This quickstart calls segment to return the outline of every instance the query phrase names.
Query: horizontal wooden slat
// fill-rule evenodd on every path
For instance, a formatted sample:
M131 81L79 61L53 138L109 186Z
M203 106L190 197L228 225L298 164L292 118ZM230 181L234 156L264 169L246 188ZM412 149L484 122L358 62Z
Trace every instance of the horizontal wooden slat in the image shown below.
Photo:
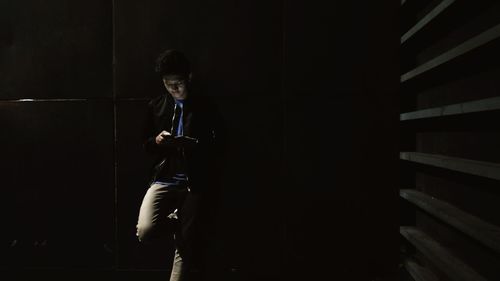
M451 253L445 248L426 234L414 227L400 227L400 233L420 252L453 281L486 281L486 279L480 275L468 265L466 264Z
M433 9L424 17L409 30L401 37L401 44L402 44L422 29L422 28L430 23L437 17L453 4L457 0L443 0Z
M405 33L413 26L414 26L420 16L421 11L433 1L431 0L401 0L400 19L400 24L401 36Z
M500 109L500 97L495 97L456 104L455 104L432 108L416 111L404 113L400 114L400 121L403 121L437 117L455 115L470 113L498 110Z
M485 246L499 253L500 253L500 227L484 221L479 218L461 210L454 206L448 203L435 198L418 191L409 189L400 190L400 196L435 217L447 224L457 229L463 233L468 235Z
M450 170L497 180L500 180L500 164L493 163L460 158L451 157L442 155L422 153L418 152L400 152L400 159L417 163L433 166Z
M424 267L421 266L414 261L408 259L404 262L404 266L406 270L415 281L439 281L439 279L430 271Z
M449 62L465 54L481 47L496 39L500 38L500 24L499 24L476 36L470 39L433 59L426 62L412 70L402 75L400 79L403 83L420 75Z

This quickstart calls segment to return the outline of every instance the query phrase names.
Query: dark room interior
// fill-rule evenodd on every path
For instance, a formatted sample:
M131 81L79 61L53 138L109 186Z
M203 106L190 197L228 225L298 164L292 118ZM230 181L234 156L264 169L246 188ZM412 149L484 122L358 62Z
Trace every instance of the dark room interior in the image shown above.
M496 53L500 48L500 2L492 0L296 1L98 0L0 0L0 180L2 227L0 234L0 280L170 280L175 243L167 236L153 244L139 243L136 233L138 214L155 162L143 147L144 122L150 100L168 93L154 66L159 54L166 49L181 50L192 64L191 87L219 113L221 127L214 175L217 179L210 194L210 219L199 233L203 241L202 271L195 281L305 281L316 280L379 281L443 281L500 280L500 78L500 62Z

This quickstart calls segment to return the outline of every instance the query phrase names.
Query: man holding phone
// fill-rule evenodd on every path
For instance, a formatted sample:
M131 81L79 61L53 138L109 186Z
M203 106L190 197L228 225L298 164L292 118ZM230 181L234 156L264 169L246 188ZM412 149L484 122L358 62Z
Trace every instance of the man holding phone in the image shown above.
M137 226L137 234L139 241L146 243L173 233L176 247L170 281L188 280L193 280L193 276L199 271L199 251L197 247L199 211L203 195L206 191L211 171L215 138L215 132L212 115L206 101L202 101L201 97L192 95L191 82L192 77L190 63L183 53L176 50L167 50L160 55L157 61L156 70L160 75L166 90L165 94L151 100L148 105L149 110L145 124L144 148L156 158L156 163L150 184L141 204Z

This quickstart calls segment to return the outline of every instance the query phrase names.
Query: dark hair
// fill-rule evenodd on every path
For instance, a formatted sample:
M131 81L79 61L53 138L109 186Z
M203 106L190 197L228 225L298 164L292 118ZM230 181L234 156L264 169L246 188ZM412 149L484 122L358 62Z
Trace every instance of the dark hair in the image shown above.
M168 49L160 54L156 61L156 66L155 68L156 72L160 74L160 76L169 75L181 75L186 77L190 74L191 70L190 62L185 55L181 52L177 50L172 49Z

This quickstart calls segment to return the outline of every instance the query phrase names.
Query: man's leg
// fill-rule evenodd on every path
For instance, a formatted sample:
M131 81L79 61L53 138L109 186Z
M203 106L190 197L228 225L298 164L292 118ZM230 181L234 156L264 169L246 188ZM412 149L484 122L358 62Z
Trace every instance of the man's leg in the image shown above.
M172 271L170 281L192 281L199 280L200 275L199 260L199 250L197 240L197 224L199 203L200 195L187 192L178 213L180 224L175 233L175 247L176 249L172 266Z
M178 191L169 189L166 184L158 183L153 183L145 194L140 208L137 226L137 232L136 234L140 242L148 242L153 239L158 237L165 231L173 232L172 228L175 221L167 218L169 214L175 210L178 198Z
M179 253L179 251L176 246L176 248L173 261L171 274L170 279L170 281L182 281L184 276L184 265L183 260Z

